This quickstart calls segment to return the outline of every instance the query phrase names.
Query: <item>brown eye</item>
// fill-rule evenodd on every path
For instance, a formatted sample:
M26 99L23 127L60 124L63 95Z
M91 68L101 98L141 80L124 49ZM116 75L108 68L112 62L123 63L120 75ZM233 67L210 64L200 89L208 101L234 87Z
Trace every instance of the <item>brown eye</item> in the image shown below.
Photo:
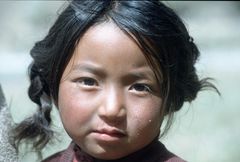
M78 81L78 83L82 84L84 86L97 86L97 81L96 80L92 78L84 77L85 78L80 78Z
M130 89L131 90L133 90L139 92L150 92L151 90L149 86L145 84L142 84L138 83L133 85L132 85Z

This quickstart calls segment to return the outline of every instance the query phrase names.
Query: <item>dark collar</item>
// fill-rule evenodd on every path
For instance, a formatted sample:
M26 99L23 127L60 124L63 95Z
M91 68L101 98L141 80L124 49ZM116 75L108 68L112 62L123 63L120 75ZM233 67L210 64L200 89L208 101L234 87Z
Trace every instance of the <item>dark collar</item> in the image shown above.
M82 151L81 150L76 144L73 144L73 148L75 153L75 155L80 162L163 162L168 160L172 158L176 158L176 156L172 153L168 151L162 143L158 141L158 138L155 138L151 143L142 149L123 158L115 160L103 160L94 158L88 155Z

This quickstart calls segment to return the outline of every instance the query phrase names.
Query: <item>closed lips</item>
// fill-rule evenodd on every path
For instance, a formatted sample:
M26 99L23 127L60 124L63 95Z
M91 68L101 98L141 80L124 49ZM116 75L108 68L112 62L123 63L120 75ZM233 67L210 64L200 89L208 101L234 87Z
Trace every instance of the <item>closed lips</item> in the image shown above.
M110 135L108 136L122 137L126 136L126 133L124 131L115 129L102 129L98 130L92 131L96 133Z

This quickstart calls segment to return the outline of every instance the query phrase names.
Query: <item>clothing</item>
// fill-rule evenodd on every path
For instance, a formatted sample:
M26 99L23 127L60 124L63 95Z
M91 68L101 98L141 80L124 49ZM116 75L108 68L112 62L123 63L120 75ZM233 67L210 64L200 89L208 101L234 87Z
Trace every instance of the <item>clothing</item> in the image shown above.
M154 141L144 148L126 157L116 160L102 160L96 159L88 155L81 151L81 150L76 144L72 142L69 147L65 150L57 153L49 157L43 161L41 162L187 162L168 151L164 145L156 139Z
M13 136L12 136L10 132L13 127L13 120L10 111L9 107L10 108L7 104L5 99L4 94L1 88L1 83L0 86L0 162L9 162L9 161L13 162L17 162L18 160L17 152L15 147L14 146Z

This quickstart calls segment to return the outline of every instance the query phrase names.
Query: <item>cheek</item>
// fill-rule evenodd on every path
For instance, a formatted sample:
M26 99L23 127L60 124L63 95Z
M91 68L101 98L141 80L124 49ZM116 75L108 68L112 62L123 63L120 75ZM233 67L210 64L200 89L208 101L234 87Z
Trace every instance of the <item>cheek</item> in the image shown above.
M78 90L72 86L67 84L68 83L61 83L59 88L58 103L59 112L65 129L70 130L68 129L73 130L82 125L83 125L88 122L91 118L91 113L92 115L91 108L91 102L88 102L89 98L78 92Z
M132 125L132 129L136 128L136 131L157 131L160 127L162 121L161 112L161 105L162 101L161 99L156 97L157 98L151 98L151 99L140 102L139 101L137 105L135 104L132 105L133 108L130 114L131 114L130 118ZM136 101L135 103L137 103Z

